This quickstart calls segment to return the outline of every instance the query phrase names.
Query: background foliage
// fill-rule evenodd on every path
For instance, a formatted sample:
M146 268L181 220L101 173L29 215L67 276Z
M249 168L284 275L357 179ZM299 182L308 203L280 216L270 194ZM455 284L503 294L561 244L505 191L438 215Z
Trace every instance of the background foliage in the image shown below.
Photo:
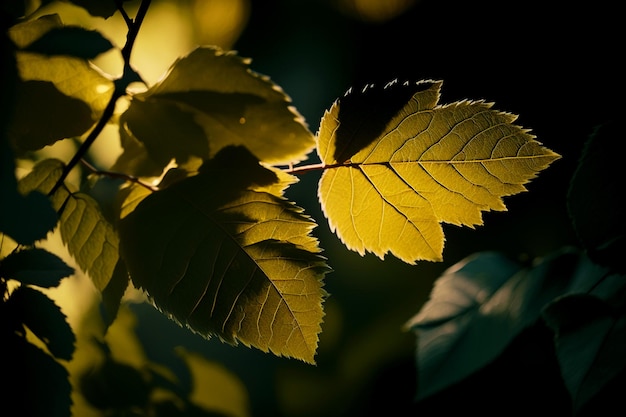
M481 96L521 116L520 122L564 157L529 186L530 192L508 199L508 212L486 215L485 226L475 230L448 227L444 262L409 266L390 258L384 261L347 252L321 221L316 233L327 254L332 254L334 271L325 282L329 294L316 368L244 348L236 349L185 332L143 303L122 308L104 343L93 343L91 337L102 332L94 302L99 295L78 277L64 280L64 289L50 295L58 301L78 337L72 363L67 366L73 385L86 368L91 376L81 379L83 397L73 394L74 407L82 407L82 415L100 415L99 409L129 409L151 399L154 408L162 411L182 401L188 410L208 409L232 415L376 415L395 405L404 414L429 411L442 412L451 404L465 403L465 408L495 415L505 409L522 411L540 408L563 416L576 409L590 415L618 404L619 382L624 380L623 364L613 356L587 352L586 358L609 358L600 389L567 379L554 352L553 333L541 321L529 320L530 327L509 334L508 344L479 364L461 382L443 379L444 390L416 405L412 399L418 393L414 334L400 330L427 300L433 282L451 266L476 252L496 250L517 262L508 268L528 268L535 258L548 256L550 269L565 279L574 275L586 257L575 251L556 256L567 246L586 249L591 259L623 274L623 269L612 251L620 253L622 235L613 198L623 191L623 173L605 171L620 164L609 157L621 154L623 144L615 127L603 131L603 145L587 145L602 162L602 169L585 166L574 176L587 141L598 126L619 118L622 64L618 62L616 12L608 1L597 3L588 9L547 9L539 2L512 3L503 8L499 2L485 1L453 3L421 0L393 18L377 20L353 13L358 2L290 1L253 2L239 11L242 33L214 42L253 58L253 69L268 75L289 94L310 125L315 126L326 108L351 85L401 78L445 80L446 101ZM546 311L550 328L562 328L561 337L581 338L576 326L564 326L564 320L582 310L591 312L582 319L591 335L613 334L606 344L623 348L623 324L608 325L622 332L607 333L606 302L613 303L608 317L623 317L623 286L617 282L593 297L573 297ZM175 44L173 33L190 31L189 23L174 24L171 16L188 12L155 1L152 17L163 12L171 31L151 48L138 44L136 49L154 57L167 41ZM323 217L314 192L318 177L312 172L288 191L316 220ZM183 48L149 66L155 70L141 75L152 81L177 57L187 52ZM67 371L44 358L32 373L48 371L61 377ZM13 398L33 381L27 372L5 399ZM46 385L37 392L61 399L69 387L60 384L57 396ZM58 281L69 271L52 260L48 260ZM48 349L61 360L68 357L68 348ZM43 300L36 292L23 291L22 299ZM464 348L473 359L485 345ZM62 294L85 294L79 300L65 300ZM102 200L108 198L108 188L100 188ZM20 212L14 208L2 218L9 218ZM602 23L593 30L586 30L592 22ZM212 399L229 399L226 406ZM39 286L55 287L55 281ZM4 351L5 359L16 352Z

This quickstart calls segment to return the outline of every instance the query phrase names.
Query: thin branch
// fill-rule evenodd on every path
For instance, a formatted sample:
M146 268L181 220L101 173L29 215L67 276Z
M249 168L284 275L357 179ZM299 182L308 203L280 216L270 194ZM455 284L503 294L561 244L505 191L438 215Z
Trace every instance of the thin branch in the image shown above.
M104 176L116 179L120 179L128 181L134 183L143 187L153 192L158 190L158 188L145 183L136 177L126 174L118 172L107 171L98 169L83 159L80 160L81 164L85 166L91 172L96 175Z
M295 167L291 166L288 168L283 170L284 172L296 175L299 175L307 172L323 170L342 167L357 167L362 164L354 163L347 163L329 164L319 163L317 164L313 164Z
M130 29L133 23L132 19L129 16L125 10L123 6L123 0L115 0L115 3L117 8L124 20L128 28Z
M117 100L121 97L126 94L127 81L135 78L128 74L137 74L130 65L130 58L132 50L141 26L150 4L152 0L142 0L138 10L134 21L127 20L129 27L126 42L122 50L122 56L124 60L124 70L122 75L119 79L115 80L115 89L100 118L95 126L72 158L65 167L59 179L51 190L48 195L54 194L63 183L71 171L83 158L93 143L100 134L111 118L114 113ZM122 13L123 9L117 1L118 7ZM126 15L125 20L129 17Z

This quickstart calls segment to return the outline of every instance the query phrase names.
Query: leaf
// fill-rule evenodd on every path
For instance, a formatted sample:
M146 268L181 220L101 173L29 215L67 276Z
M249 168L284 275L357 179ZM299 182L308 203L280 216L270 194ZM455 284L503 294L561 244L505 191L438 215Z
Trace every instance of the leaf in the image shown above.
M94 59L99 55L113 48L113 44L99 32L95 30L90 30L77 26L63 26L63 27L51 29L42 36L27 46L25 50L45 55L67 55L79 58L88 59Z
M71 3L84 9L91 15L97 17L101 17L106 19L112 16L118 9L117 4L129 1L130 0L122 0L121 2L106 0L62 0L62 1Z
M242 417L250 416L250 410L248 394L241 380L222 365L208 360L199 353L189 351L182 347L178 347L175 352L183 359L192 377L193 389L189 396L189 400L203 410L225 416Z
M410 320L407 326L416 333L418 340L417 354L418 372L418 399L422 399L458 382L493 361L521 331L536 322L546 305L564 294L588 289L589 284L598 282L604 274L603 270L593 266L589 260L572 251L562 251L539 261L533 267L524 269L501 254L489 252L476 254L451 267L436 281L429 300L417 315Z
M59 286L60 280L73 274L74 270L70 267L61 259L57 256L41 248L33 248L31 249L23 249L12 253L0 261L0 276L7 279L13 279L25 284L38 286L44 288L49 288Z
M39 150L60 140L82 135L93 125L92 112L88 105L81 100L62 94L53 83L45 81L27 81L17 83L17 97L13 119L9 129L8 135L16 151L21 152Z
M11 369L15 371L10 373L10 383L5 383L3 387L3 397L19 407L19 415L28 416L40 416L71 417L71 400L72 386L69 380L69 374L65 367L51 356L38 347L30 343L24 338L12 332L8 334L2 334L3 357L10 360Z
M7 33L14 44L21 49L27 47L52 29L63 27L63 24L58 14L51 14L49 15L45 15L33 20L27 20L12 26L8 29Z
M104 217L97 202L87 194L78 192L71 192L66 186L62 186L52 195L51 199L54 209L59 212L60 232L63 241L81 269L89 275L96 288L101 291L106 287L113 274L114 269L119 257L118 251L119 239L113 227ZM64 165L60 160L48 159L38 163L29 174L20 181L19 186L21 191L37 190L45 194L49 193L61 176Z
M578 165L571 180L567 198L567 206L576 232L582 245L596 262L613 268L623 273L626 272L621 256L626 251L626 226L622 219L622 207L621 196L624 191L625 178L620 159L626 150L623 141L617 139L621 136L617 122L609 122L596 128L587 140Z
M173 157L180 164L193 156L205 159L213 156L221 149L230 145L244 145L260 160L269 164L284 164L303 160L315 145L314 138L300 114L292 107L290 98L267 77L255 73L248 68L250 60L238 56L233 52L225 52L216 47L200 47L174 63L162 80L142 94L135 95L128 109L122 116L120 122L120 131L132 136L135 141L128 139L122 145L136 156L143 152L136 142L140 142L145 149L141 159L151 158L161 171ZM123 155L117 164L117 168L128 172L126 164L133 168L133 160ZM161 175L160 170L149 175Z
M92 112L92 117L94 121L99 118L111 97L114 90L113 81L98 70L86 60L67 56L48 56L27 52L18 52L16 56L20 77L25 81L49 81L62 93L67 96L81 100L89 106Z
M48 296L37 290L26 286L18 286L11 294L7 303L8 314L18 319L36 335L56 358L70 360L74 352L75 336L62 311Z
M574 411L578 412L621 372L626 368L626 358L623 353L626 348L626 318L623 313L625 286L624 275L613 275L605 278L592 294L571 294L558 298L544 309L542 316L555 333L556 354L559 361L564 382L570 393ZM599 287L611 297L619 300L619 305L613 308L598 291Z
M422 81L414 84L390 83L386 88L388 95L369 86L362 95L375 94L375 100L367 98L356 110L351 108L361 97L336 101L322 119L318 136L318 153L325 167L318 188L319 199L330 226L348 248L362 254L369 251L381 258L389 252L411 265L419 260L441 261L445 237L440 222L469 226L482 225L482 211L506 209L501 197L525 191L524 184L561 156L541 146L527 130L513 124L517 116L491 109L491 104L480 101L462 101L447 105L437 105L441 81ZM408 95L396 89L407 89L413 94L409 101L400 106L398 102ZM388 107L398 111L393 115L387 109L380 113L379 109Z
M113 323L117 316L121 303L121 301L130 283L130 279L124 262L119 258L112 276L108 283L101 291L102 299L102 314L105 327L106 329Z
M313 362L323 315L322 301L325 294L321 282L328 269L315 239L309 234L316 225L301 209L280 196L256 189L280 181L273 172L259 165L258 160L243 147L228 147L206 163L197 175L180 181L143 199L134 210L120 221L121 252L136 287L145 289L157 307L175 321L207 337L217 334L223 340L235 344L239 341L264 351Z

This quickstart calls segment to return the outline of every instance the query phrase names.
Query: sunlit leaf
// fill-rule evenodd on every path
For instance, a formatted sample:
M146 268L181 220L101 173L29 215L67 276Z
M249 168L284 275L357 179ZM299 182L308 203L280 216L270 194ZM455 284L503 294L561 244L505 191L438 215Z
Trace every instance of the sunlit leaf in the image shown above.
M30 249L24 249L10 254L0 262L0 276L7 279L13 279L25 284L33 285L45 288L49 288L59 286L60 280L73 274L74 270L70 267L61 259L57 256L41 248L32 248Z
M128 110L121 118L120 129L132 134L145 148L145 157L152 158L161 169L174 157L179 163L194 155L204 159L214 155L222 148L229 145L245 145L259 160L272 164L283 164L303 160L315 145L313 135L308 129L302 117L291 105L291 99L267 77L254 73L249 67L250 60L239 57L233 52L225 52L215 47L201 47L175 62L163 79L144 93L135 95ZM131 151L135 153L139 150L135 144ZM127 158L129 165L133 161Z
M525 191L524 185L560 156L540 145L528 131L514 124L516 116L491 109L491 104L480 101L462 101L446 105L437 105L441 82L427 81L411 84L390 83L382 91L371 85L356 97L339 99L323 117L318 137L318 153L326 167L319 184L319 198L330 225L347 247L361 254L371 252L382 258L388 251L409 264L421 260L441 260L444 243L442 222L473 227L482 224L482 211L506 210L501 197Z
M524 268L499 253L481 253L471 256L449 269L436 281L429 300L406 325L417 334L418 398L425 398L460 381L494 360L521 331L534 323L541 315L543 308L556 298L570 292L586 291L604 275L604 271L574 251L565 251L540 260L532 268Z
M119 256L118 251L119 239L113 227L104 217L97 202L87 194L78 192L71 192L66 186L62 186L50 197L54 208L59 212L61 238L81 269L89 275L98 290L104 289L111 278ZM38 190L46 195L50 192L60 177L64 166L60 160L48 159L38 163L30 173L20 181L19 186L22 191Z
M244 147L225 149L201 168L199 174L180 181L143 199L135 209L120 222L121 251L135 286L146 290L156 306L177 322L207 337L216 334L229 343L242 342L265 351L313 362L323 315L322 302L325 294L321 282L328 268L320 254L317 240L309 234L316 224L296 206L280 196L257 190L279 181L275 173L262 167Z
M7 302L7 313L16 317L44 343L52 355L60 359L70 360L74 352L75 336L62 311L48 296L37 290L26 286L20 286L12 292Z
M7 33L15 45L19 48L25 48L32 43L43 36L44 34L53 29L62 27L63 24L58 14L51 14L49 15L45 15L33 20L27 20L17 24L8 29Z
M48 56L27 52L18 52L16 56L19 72L22 79L26 81L33 80L52 82L58 90L67 96L78 99L86 103L92 109L92 119L96 121L106 106L114 90L114 85L112 80L84 59L66 56ZM50 111L54 112L62 110L51 108Z
M105 0L62 0L62 1L71 3L77 6L84 8L90 15L98 17L107 18L111 17L118 10L117 3L122 4L130 0L115 1Z
M48 31L42 36L27 46L25 50L45 55L66 55L86 59L94 59L99 55L113 48L113 44L99 32L94 30L90 30L76 26L64 26L59 28L54 28Z

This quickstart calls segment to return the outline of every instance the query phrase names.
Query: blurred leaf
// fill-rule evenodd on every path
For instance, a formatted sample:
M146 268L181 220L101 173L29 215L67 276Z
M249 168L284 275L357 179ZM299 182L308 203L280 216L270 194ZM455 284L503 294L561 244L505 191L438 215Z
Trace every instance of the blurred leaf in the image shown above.
M562 372L563 378L572 398L573 407L575 412L579 411L610 382L626 368L626 317L623 313L625 304L626 282L624 275L613 275L604 279L600 285L606 294L619 300L620 304L615 308L596 294L577 294L567 295L556 300L547 306L543 313L543 317L555 333L556 352Z
M0 261L0 276L4 278L17 280L23 284L39 286L45 288L55 287L59 285L60 280L73 274L75 270L70 267L61 259L57 256L41 248L34 248L30 249L24 249L10 254L5 258Z
M33 20L27 20L9 28L8 33L11 39L18 48L25 48L32 43L43 36L44 34L53 29L62 27L63 24L58 14L52 14L48 15L45 15Z
M17 101L13 120L9 130L9 136L15 149L20 152L38 150L59 140L82 135L93 125L92 112L88 105L81 100L62 94L53 83L44 81L27 81L17 83Z
M239 417L250 417L249 401L246 389L241 380L221 365L207 360L201 354L188 351L181 347L175 351L184 361L192 375L193 389L188 400L203 410L216 412L226 416Z
M96 58L99 55L113 48L113 44L99 32L95 30L90 30L77 26L65 26L58 28L54 28L48 31L42 36L30 44L24 49L28 51L45 55L67 55L88 60Z
M64 315L59 306L46 295L39 291L27 286L18 286L11 294L7 302L7 309L8 313L14 315L45 344L54 357L61 359L70 360L73 354L76 338Z
M600 264L609 266L623 273L626 272L622 258L626 250L626 224L622 220L622 196L626 190L626 177L622 168L620 159L626 150L617 122L610 122L596 128L587 141L577 168L573 175L568 193L568 208L577 234L583 246L589 253L590 257Z
M367 250L382 258L389 252L411 265L419 260L440 261L442 257L444 238L441 222L473 227L482 224L482 211L506 210L501 197L526 191L525 184L560 156L541 146L527 130L513 124L517 116L491 109L491 104L480 101L462 101L446 105L437 105L441 82L423 81L409 85L389 84L381 91L371 85L352 100L339 99L323 117L318 138L318 153L326 167L319 184L319 199L330 226L348 248L363 255Z
M313 362L321 329L323 296L322 280L328 269L315 239L309 234L316 225L301 209L280 196L255 190L280 181L273 172L262 167L244 147L229 147L207 162L198 175L180 181L147 197L120 222L121 251L135 286L145 289L158 308L177 322L207 337L216 334L225 341L235 344L239 341L265 351Z
M130 134L146 148L144 158L152 158L160 170L172 157L183 163L188 157L195 156L205 159L214 155L227 145L245 145L259 160L272 164L303 161L315 145L313 135L308 129L303 119L292 106L290 98L267 77L252 72L248 67L250 60L239 57L233 52L225 52L215 47L201 47L175 62L164 78L145 93L135 95L127 112L122 118L119 128ZM125 165L118 161L118 168L127 171ZM131 152L136 153L140 150L134 144ZM126 157L126 162L132 165L132 160ZM172 123L176 123L177 130L172 128ZM160 175L159 171L150 175ZM180 146L181 141L187 145Z
M10 363L10 379L5 379L3 386L3 399L7 402L6 407L10 407L21 416L71 417L71 386L68 373L64 366L42 350L15 334L2 334L3 359Z
M71 3L84 9L91 15L97 17L101 17L106 19L112 16L117 10L117 1L105 0L60 0L66 2ZM131 0L122 0L118 3L123 3Z
M418 340L417 356L418 370L418 399L423 399L463 379L495 359L520 332L538 319L545 305L563 294L587 289L602 278L604 271L593 267L589 260L573 251L564 251L540 260L531 268L522 268L501 254L488 252L474 255L451 267L436 281L429 300L407 325L416 333Z
M78 99L87 104L92 109L92 119L97 121L111 97L114 90L114 82L86 60L67 56L48 56L27 52L18 52L16 56L20 77L25 81L49 81L64 95Z
M98 290L102 291L107 285L112 276L119 257L118 252L119 239L114 228L104 217L97 202L87 194L77 192L73 193L65 186L61 186L51 197L54 209L60 212L60 230L62 239L69 251L83 271L87 273ZM64 166L60 160L48 159L38 163L29 174L20 181L19 188L23 191L38 190L47 195L61 176Z

